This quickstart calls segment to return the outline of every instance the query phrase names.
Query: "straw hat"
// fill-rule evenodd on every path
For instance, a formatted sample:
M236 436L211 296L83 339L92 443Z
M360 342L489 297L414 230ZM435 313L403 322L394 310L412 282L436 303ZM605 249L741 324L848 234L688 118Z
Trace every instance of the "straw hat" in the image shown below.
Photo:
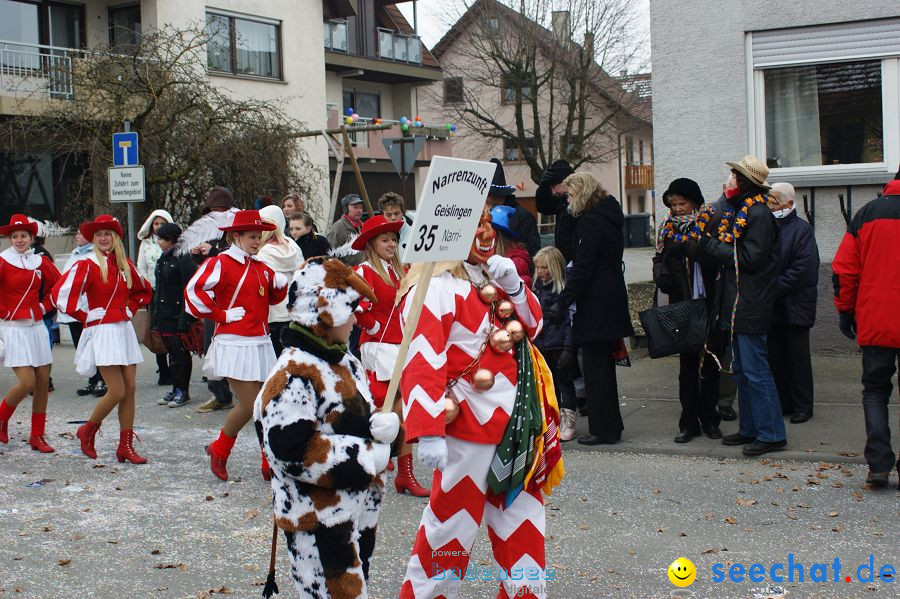
M725 162L729 167L739 172L754 184L768 191L771 187L767 181L767 177L769 173L768 167L756 157L750 155L746 155L738 162Z

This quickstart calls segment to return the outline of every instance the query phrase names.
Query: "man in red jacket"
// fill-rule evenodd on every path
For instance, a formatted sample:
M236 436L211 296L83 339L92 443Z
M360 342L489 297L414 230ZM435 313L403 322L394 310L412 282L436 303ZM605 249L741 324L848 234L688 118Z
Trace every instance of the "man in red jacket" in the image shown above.
M867 482L874 487L887 487L891 469L896 467L900 474L900 462L896 463L891 444L888 405L892 390L891 380L900 358L900 323L895 308L900 302L900 258L900 171L897 176L885 186L883 195L866 204L853 218L833 261L833 276L835 303L840 315L839 325L843 334L851 339L857 338L863 357L863 404L867 436L865 456L870 469Z

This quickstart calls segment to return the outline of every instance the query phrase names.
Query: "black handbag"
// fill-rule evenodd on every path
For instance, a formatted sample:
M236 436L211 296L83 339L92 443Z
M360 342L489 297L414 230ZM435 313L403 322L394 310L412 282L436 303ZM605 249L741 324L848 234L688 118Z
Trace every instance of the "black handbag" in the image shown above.
M690 299L664 306L658 306L658 286L654 290L653 307L639 313L639 318L647 338L650 358L654 359L682 353L702 353L706 341L708 316L705 298ZM690 289L686 289L685 297L691 297Z

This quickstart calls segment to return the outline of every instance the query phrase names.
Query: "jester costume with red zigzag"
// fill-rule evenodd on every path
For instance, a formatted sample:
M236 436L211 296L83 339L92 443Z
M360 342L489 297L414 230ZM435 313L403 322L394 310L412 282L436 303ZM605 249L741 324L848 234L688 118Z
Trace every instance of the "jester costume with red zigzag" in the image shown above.
M483 517L487 522L495 562L494 570L530 569L539 580L505 580L497 596L543 597L543 593L531 594L544 581L545 555L544 539L545 519L541 487L531 483L507 506L503 495L492 493L487 481L491 462L510 419L516 397L518 366L513 351L499 352L489 347L478 357L491 328L502 326L479 295L478 286L488 282L481 267L464 264L469 281L445 271L431 279L411 344L401 380L407 438L444 437L448 452L446 468L435 471L430 500L421 520L400 597L407 598L454 596L461 581L442 576L442 571L467 571L469 553ZM543 323L539 302L529 289L524 288L513 298L499 290L500 299L510 299L529 340L537 336ZM470 366L477 358L479 367L495 374L495 382L488 390L476 390L472 383ZM451 423L445 424L445 395L450 382L463 375L451 389L459 404L459 414ZM557 430L558 408L546 408L556 412L544 432L558 446ZM402 317L406 320L414 291L410 290L405 296ZM558 461L558 472L553 484L562 476L562 464ZM552 396L552 382L547 378L546 383ZM544 463L539 449L536 461Z

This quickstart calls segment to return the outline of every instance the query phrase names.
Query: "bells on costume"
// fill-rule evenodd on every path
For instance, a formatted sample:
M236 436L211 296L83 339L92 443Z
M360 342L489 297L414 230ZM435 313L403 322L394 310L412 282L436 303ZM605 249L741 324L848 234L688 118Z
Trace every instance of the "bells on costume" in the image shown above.
M496 309L496 313L499 318L503 320L507 320L514 314L514 308L513 303L507 300L503 300L497 305Z
M480 368L473 374L472 384L477 390L484 391L492 388L495 382L495 375L489 370L484 368Z
M494 328L488 335L487 344L490 349L497 353L508 353L513 349L514 345L525 338L525 329L521 322L514 319L515 307L509 300L499 300L500 294L495 285L487 284L478 289L479 298L487 305L491 306L492 316L496 316L503 324L502 328ZM480 391L485 391L493 387L496 374L485 368L477 368L471 376L471 382L474 388ZM450 408L449 399L446 408L449 414Z
M511 333L505 329L498 329L490 334L488 342L491 349L498 353L505 353L512 349L513 345L513 339Z
M497 300L499 294L497 290L493 285L487 284L479 289L479 297L484 303L489 305L493 303Z

